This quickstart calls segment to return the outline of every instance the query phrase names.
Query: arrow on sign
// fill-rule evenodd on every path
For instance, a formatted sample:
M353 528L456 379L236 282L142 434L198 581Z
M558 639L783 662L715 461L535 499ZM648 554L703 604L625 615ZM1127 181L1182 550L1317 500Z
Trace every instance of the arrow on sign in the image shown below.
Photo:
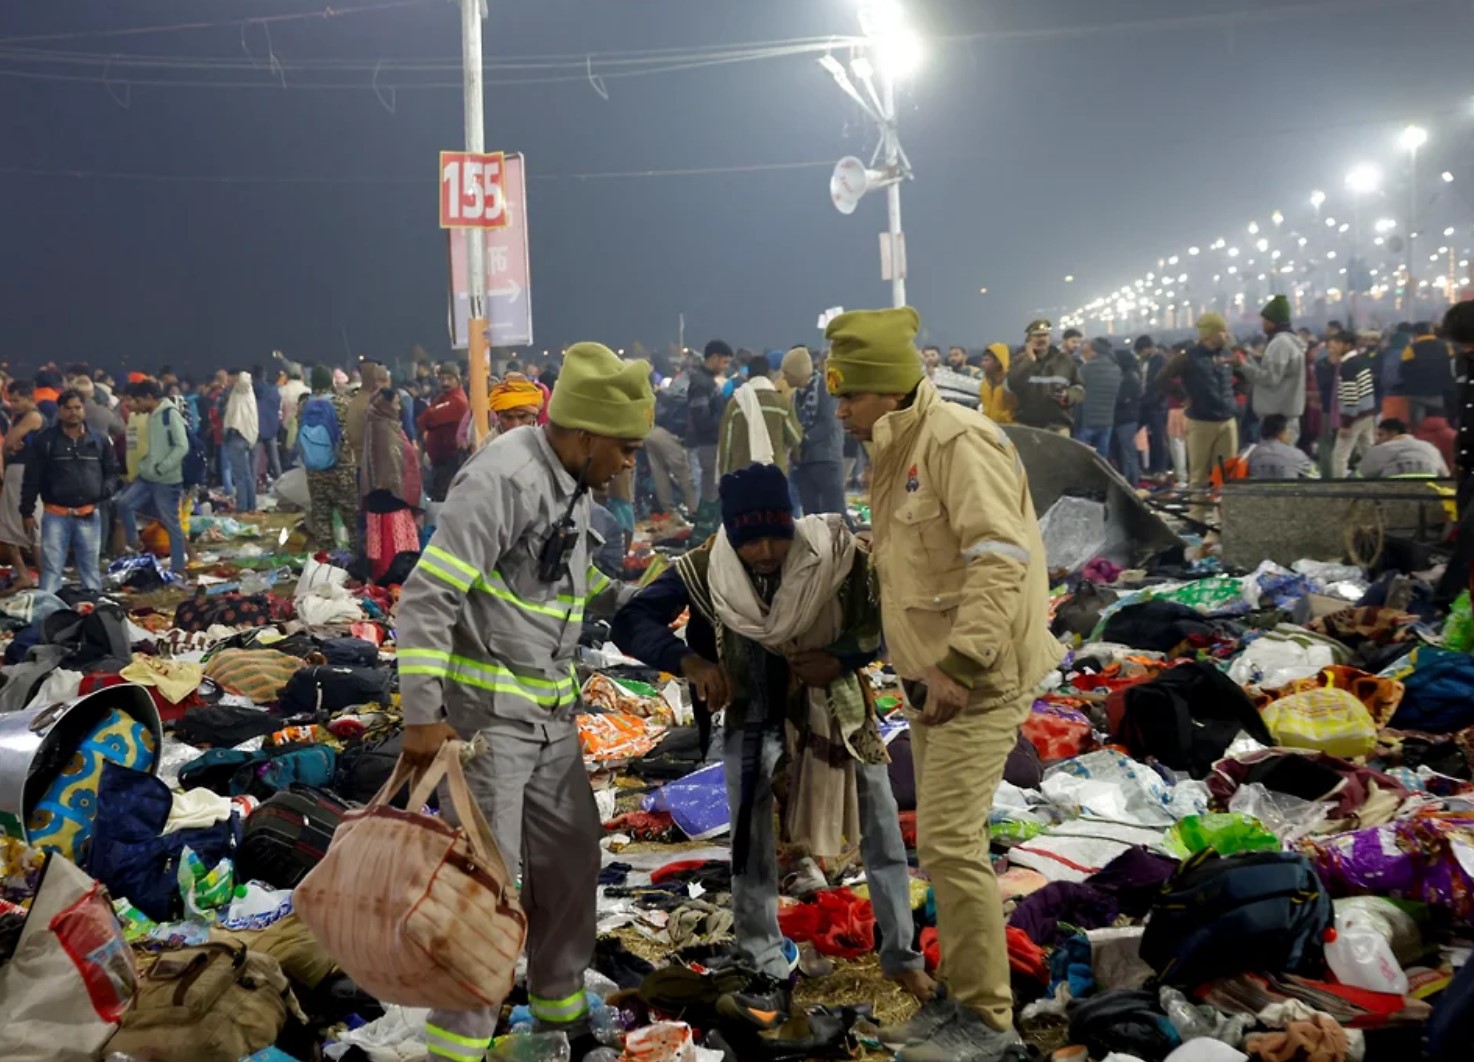
M506 298L510 302L515 303L522 293L523 289L514 278L509 280L508 284L500 288L489 290L488 296L496 298Z

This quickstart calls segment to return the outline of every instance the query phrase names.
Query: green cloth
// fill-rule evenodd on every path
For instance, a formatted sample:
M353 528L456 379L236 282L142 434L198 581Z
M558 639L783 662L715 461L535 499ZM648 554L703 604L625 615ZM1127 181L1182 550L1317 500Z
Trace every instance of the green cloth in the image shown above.
M555 425L617 439L643 439L653 427L655 400L650 384L650 365L644 360L624 362L607 347L597 343L586 342L576 344L567 350L559 377L549 403L548 418Z
M923 377L921 361L915 347L915 338L920 325L919 315L912 307L896 309L857 311L841 314L832 320L825 331L831 347L826 364L826 383L830 394L838 396L865 393L907 395L914 389Z

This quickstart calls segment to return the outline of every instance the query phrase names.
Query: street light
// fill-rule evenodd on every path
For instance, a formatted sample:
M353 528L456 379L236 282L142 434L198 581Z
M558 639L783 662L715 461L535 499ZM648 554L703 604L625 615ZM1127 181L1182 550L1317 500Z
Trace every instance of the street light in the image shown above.
M1353 214L1354 226L1351 237L1352 245L1352 261L1355 262L1359 255L1361 230L1360 225L1361 197L1374 192L1380 187L1381 173L1375 166L1369 163L1359 163L1348 172L1345 179L1346 186L1353 194ZM1355 321L1358 309L1360 284L1354 283L1352 276L1348 269L1347 276L1347 285L1351 294L1351 321Z
M1374 192L1379 188L1381 180L1381 174L1379 169L1370 163L1360 163L1353 167L1347 174L1345 180L1346 187L1351 191L1359 195Z
M1406 263L1408 287L1415 290L1414 282L1414 247L1417 231L1417 152L1428 140L1427 129L1414 125L1408 125L1403 131L1399 139L1400 146L1409 153L1408 230L1406 245Z
M1316 190L1311 193L1310 200L1312 207L1318 212L1326 200L1326 194L1320 190Z
M859 18L866 39L862 52L853 58L849 71L829 53L818 61L840 87L879 127L881 137L867 171L880 169L877 179L867 181L867 190L885 186L887 194L888 229L882 246L889 264L893 306L905 306L906 254L901 220L900 183L912 177L911 165L899 142L895 95L896 81L915 72L923 58L923 45L899 0L861 0ZM851 72L864 88L863 95L851 79Z

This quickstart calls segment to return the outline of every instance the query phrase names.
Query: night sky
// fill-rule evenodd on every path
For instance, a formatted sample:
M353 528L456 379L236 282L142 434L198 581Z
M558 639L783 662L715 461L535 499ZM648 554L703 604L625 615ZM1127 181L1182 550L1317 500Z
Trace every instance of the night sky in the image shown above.
M8 2L0 8L0 355L16 365L83 359L111 367L207 369L262 360L274 347L304 361L403 357L415 343L445 354L445 236L437 227L436 153L463 143L459 88L397 88L392 114L369 87L379 59L459 58L458 6L431 0L340 18L239 25L238 18L323 10L322 0ZM913 301L934 341L973 345L1018 338L1036 310L1056 314L1141 274L1159 255L1302 202L1314 186L1336 193L1348 165L1365 157L1396 166L1395 132L1413 120L1433 133L1420 166L1461 170L1474 185L1474 111L1467 69L1474 9L1466 0L1275 2L1260 0L912 0L915 21L931 42L928 64L902 91L902 139L917 173L903 193ZM828 204L828 170L842 154L870 155L875 133L809 54L606 81L607 101L568 66L488 74L490 81L555 75L568 81L487 88L487 146L528 156L535 317L539 348L592 337L622 347L673 342L681 312L692 346L716 335L756 348L816 341L819 311L887 304L875 235L885 227L883 195L843 218ZM486 58L595 54L621 51L694 47L856 33L855 0L491 0ZM133 54L197 61L190 67L113 68L100 56ZM579 176L814 163L759 172L664 176ZM457 73L380 73L380 86L458 81ZM97 37L98 31L208 21L208 28ZM338 72L292 68L302 60L352 61ZM81 54L75 63L21 54L22 48ZM285 90L269 64L270 51L285 65ZM344 11L384 0L333 0ZM246 59L260 66L236 71L217 65ZM203 88L204 80L261 87Z

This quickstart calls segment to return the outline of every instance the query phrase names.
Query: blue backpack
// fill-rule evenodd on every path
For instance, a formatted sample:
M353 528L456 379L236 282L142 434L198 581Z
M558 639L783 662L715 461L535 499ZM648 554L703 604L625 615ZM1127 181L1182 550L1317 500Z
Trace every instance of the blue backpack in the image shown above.
M182 461L181 470L183 487L192 488L205 484L207 480L208 466L207 456L203 442L196 432L192 431L186 416L185 431L188 450ZM176 411L167 407L164 412L164 418L167 426L170 416Z
M336 467L338 450L341 438L341 427L336 409L330 398L315 395L306 402L300 414L298 434L298 447L305 467L310 471L327 471Z

